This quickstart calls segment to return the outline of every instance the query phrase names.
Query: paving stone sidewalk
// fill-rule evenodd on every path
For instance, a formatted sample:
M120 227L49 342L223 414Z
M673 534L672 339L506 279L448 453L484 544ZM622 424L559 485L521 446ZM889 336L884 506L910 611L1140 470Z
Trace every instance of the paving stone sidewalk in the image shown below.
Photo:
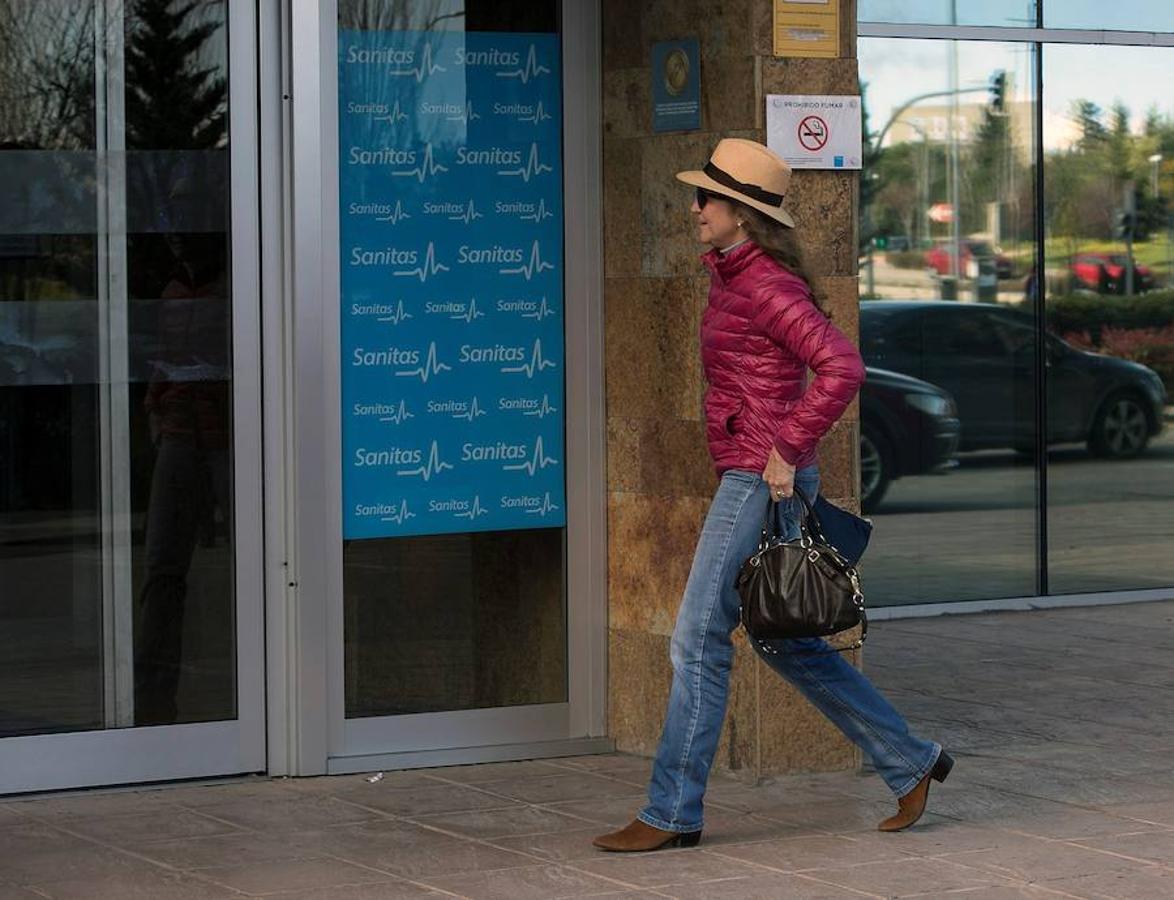
M783 777L755 787L727 777L714 778L707 800L707 832L700 848L626 857L596 853L590 836L628 820L641 801L648 761L620 755L390 773L374 785L361 776L295 780L263 780L116 792L91 792L0 802L0 899L162 900L269 896L330 900L455 897L521 900L566 897L783 898L934 897L1174 897L1174 602L878 622L868 644L866 669L920 731L945 743L959 760L953 776L931 795L931 812L915 830L892 836L874 831L892 804L873 773Z

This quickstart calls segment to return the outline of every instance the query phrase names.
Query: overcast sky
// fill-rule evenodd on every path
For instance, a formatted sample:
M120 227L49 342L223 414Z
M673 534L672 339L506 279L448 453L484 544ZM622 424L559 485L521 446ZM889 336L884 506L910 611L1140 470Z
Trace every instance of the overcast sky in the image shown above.
M1074 99L1089 99L1106 109L1119 99L1132 110L1134 129L1140 128L1147 109L1156 106L1163 115L1174 119L1174 48L1118 47L1070 45L1047 45L1044 54L1045 114L1045 145L1050 148L1066 145L1073 137L1069 116ZM861 81L868 83L867 97L871 129L879 131L897 106L917 94L949 89L949 41L864 38L859 47ZM984 88L993 71L1006 68L1012 80L1012 100L1030 101L1034 63L1029 45L987 42L963 42L959 44L959 85L963 88ZM987 96L981 92L960 97L960 103L983 103ZM948 100L938 99L926 102L938 105ZM1174 0L1163 0L1173 8Z

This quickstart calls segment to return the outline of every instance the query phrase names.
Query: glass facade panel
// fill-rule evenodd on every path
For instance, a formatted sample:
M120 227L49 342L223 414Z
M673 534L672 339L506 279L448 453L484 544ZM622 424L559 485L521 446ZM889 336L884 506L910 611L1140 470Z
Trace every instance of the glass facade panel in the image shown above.
M1168 86L1174 82L1174 48L1048 45L1044 57L1045 179L1047 227L1047 280L1049 440L1053 445L1048 468L1049 587L1053 594L1164 587L1174 584L1174 557L1170 545L1174 499L1174 436L1163 428L1170 415L1167 396L1174 383L1174 221L1174 106Z
M1164 32L1174 31L1174 5L1166 0L1116 0L1112 3L1106 3L1101 0L1043 0L1044 26L1055 28L1082 28L1104 30L1122 30Z
M235 658L231 537L231 377L226 156L226 30L223 3L148 0L122 5L30 1L3 4L0 29L7 36L0 62L0 478L0 736L232 718L235 714Z
M859 0L858 17L860 22L906 24L1002 26L1036 26L1037 0Z
M564 702L567 698L563 452L562 198L559 4L555 2L343 2L339 3L341 260L342 280L345 711L350 718ZM371 347L390 348L385 355L366 355Z
M871 141L862 178L861 348L869 373L861 398L862 505L879 523L867 567L870 604L885 605L1031 595L1037 590L1036 473L1034 468L1036 347L1033 319L1026 308L1035 248L1033 51L1030 45L862 38L859 53Z

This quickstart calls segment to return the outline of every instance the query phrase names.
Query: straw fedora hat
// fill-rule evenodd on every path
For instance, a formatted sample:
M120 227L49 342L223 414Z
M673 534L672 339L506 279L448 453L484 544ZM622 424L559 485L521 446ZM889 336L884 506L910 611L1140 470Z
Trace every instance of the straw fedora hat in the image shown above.
M676 176L682 182L721 195L735 199L761 212L788 227L794 227L794 220L783 204L791 178L791 168L783 159L760 143L748 139L727 138L720 140L704 170L679 172Z

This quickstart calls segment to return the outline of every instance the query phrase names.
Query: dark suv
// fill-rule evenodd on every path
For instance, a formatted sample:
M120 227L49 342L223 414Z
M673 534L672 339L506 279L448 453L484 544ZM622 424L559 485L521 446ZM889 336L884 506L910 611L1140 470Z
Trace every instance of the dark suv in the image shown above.
M1029 453L1035 446L1035 357L1037 343L1034 319L1024 313L996 305L933 301L868 301L860 305L861 352L866 363L920 378L948 391L957 403L962 430L961 450L1011 448ZM1075 349L1050 333L1045 338L1048 408L1048 444L1084 442L1095 455L1121 459L1135 457L1162 428L1166 393L1160 375L1142 364Z

